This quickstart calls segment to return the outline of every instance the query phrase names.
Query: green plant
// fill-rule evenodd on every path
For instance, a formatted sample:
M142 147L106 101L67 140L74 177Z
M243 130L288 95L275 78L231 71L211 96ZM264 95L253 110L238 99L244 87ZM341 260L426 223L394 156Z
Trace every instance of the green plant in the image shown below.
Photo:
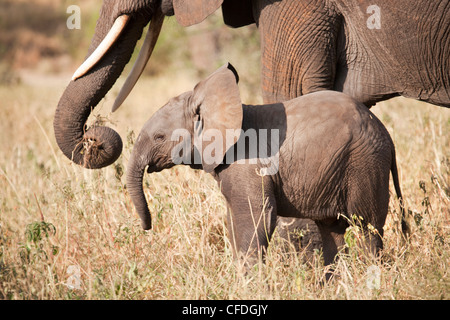
M22 249L20 254L23 260L27 262L31 262L36 259L48 259L48 253L55 255L57 254L59 249L58 246L48 243L48 239L56 234L56 229L54 225L50 223L43 221L40 221L31 223L26 226L25 237L26 242L21 245Z

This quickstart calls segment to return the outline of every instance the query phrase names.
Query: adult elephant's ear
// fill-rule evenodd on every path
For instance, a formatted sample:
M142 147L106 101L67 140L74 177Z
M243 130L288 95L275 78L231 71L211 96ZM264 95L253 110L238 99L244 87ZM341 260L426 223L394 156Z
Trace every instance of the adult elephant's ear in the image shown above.
M203 169L207 172L211 172L222 162L226 152L238 141L241 132L243 116L242 105L239 89L237 84L239 79L236 71L232 65L228 63L220 68L206 79L201 82L194 88L190 104L191 111L196 119L195 128L195 135L196 147L202 155L202 161Z
M200 23L207 17L219 8L223 1L224 0L173 0L173 6L175 15L177 20L181 25L185 27Z

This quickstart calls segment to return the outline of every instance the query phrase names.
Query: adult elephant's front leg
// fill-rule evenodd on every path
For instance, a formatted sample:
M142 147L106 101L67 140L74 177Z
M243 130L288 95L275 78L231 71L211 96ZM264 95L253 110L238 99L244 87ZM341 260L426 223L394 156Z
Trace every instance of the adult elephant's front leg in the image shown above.
M310 1L285 0L277 2L259 1L254 2L254 9L261 37L261 83L264 103L273 103L289 100L308 93L333 88L337 61L337 37L341 24L341 19L333 8L329 8L327 2L318 0Z

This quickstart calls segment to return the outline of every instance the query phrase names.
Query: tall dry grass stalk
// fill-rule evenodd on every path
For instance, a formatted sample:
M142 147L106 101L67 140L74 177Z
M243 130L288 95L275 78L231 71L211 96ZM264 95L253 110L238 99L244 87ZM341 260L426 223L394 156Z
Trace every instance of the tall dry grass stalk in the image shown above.
M355 244L359 236L357 224L347 231L347 253L342 253L334 268L339 276L328 282L323 282L328 268L323 267L319 251L305 263L305 252L293 253L276 235L268 251L266 263L258 265L244 277L234 262L226 228L226 204L211 176L181 166L145 177L145 191L153 217L154 230L143 232L127 193L124 176L133 141L145 120L171 97L191 88L198 79L180 75L175 78L143 79L119 112L113 115L108 114L115 88L95 112L103 115L102 121L112 122L124 140L124 152L116 164L101 170L89 171L71 164L58 150L54 141L52 123L55 107L64 86L46 85L46 78L34 83L0 88L1 113L0 138L0 299L417 299L450 299L449 262L449 231L450 110L400 98L376 105L373 109L387 127L395 142L401 183L412 229L411 239L405 243L401 234L397 199L392 195L385 231L382 258L378 260L365 257ZM258 95L246 91L245 97ZM60 83L68 82L69 76Z

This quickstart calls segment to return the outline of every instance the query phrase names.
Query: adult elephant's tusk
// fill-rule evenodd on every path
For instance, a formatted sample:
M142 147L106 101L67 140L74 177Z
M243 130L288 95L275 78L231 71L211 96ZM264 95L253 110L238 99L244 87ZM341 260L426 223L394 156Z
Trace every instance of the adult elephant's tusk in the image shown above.
M115 21L112 27L106 36L100 44L95 50L78 69L77 69L72 78L72 80L76 80L86 74L91 68L97 64L108 51L115 42L117 40L127 24L130 18L130 15L120 15Z
M116 111L122 104L132 90L143 71L152 53L160 33L163 24L164 16L159 9L153 16L145 39L142 47L135 63L131 71L118 95L112 107L112 112Z

